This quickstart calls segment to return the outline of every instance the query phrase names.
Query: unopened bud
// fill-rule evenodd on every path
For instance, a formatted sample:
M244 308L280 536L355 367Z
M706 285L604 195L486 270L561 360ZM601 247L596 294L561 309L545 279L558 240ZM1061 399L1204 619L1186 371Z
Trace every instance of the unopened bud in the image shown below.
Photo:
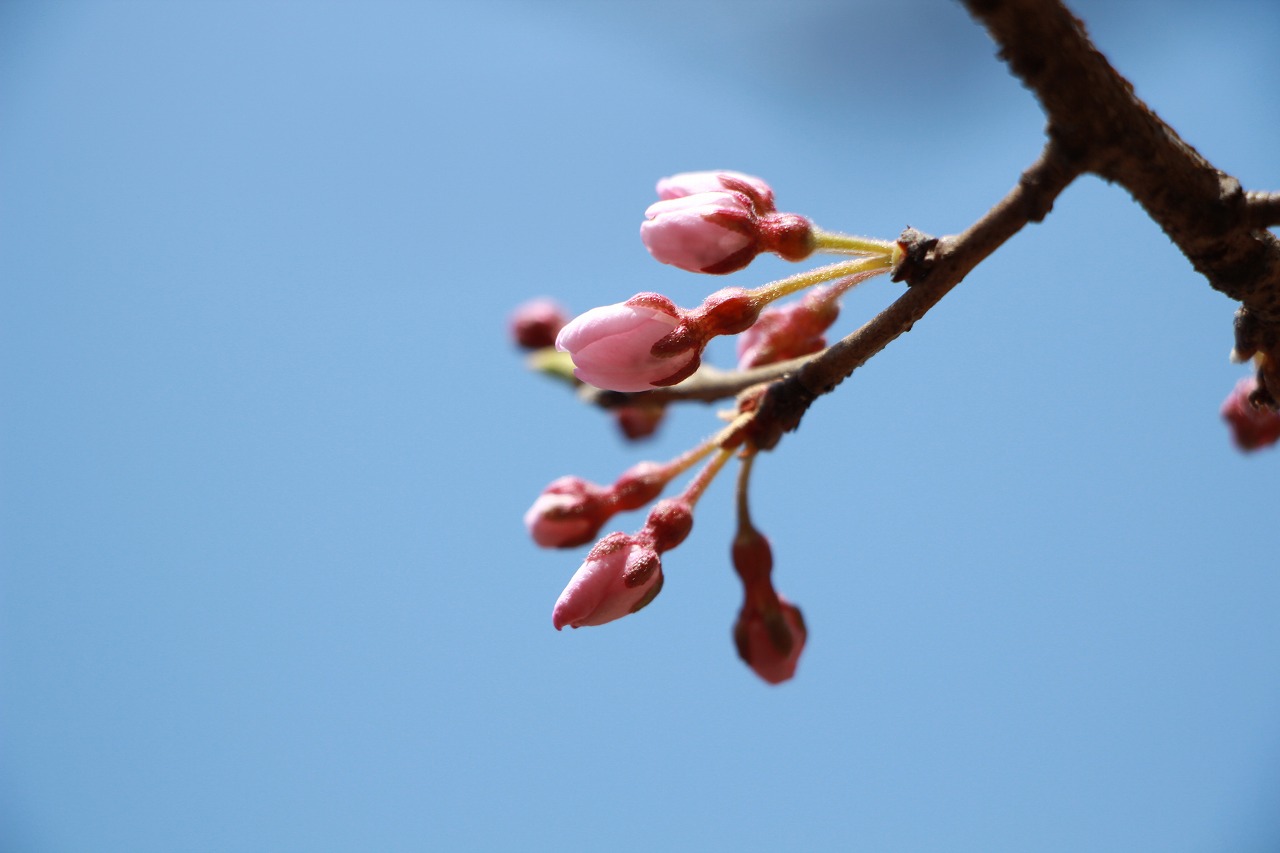
M568 548L584 544L592 540L611 514L605 499L607 492L604 488L577 477L568 476L552 481L524 515L524 523L534 541L542 547Z
M650 512L645 525L640 535L653 543L654 550L660 553L670 550L683 542L691 530L693 522L692 507L686 502L678 498L664 500L655 505Z
M640 462L621 474L611 489L615 507L619 510L631 510L640 508L659 496L670 478L665 467L653 462Z
M537 349L554 346L557 335L567 322L568 318L560 306L548 299L536 299L518 306L512 314L509 323L510 334L515 342L521 347L527 349Z
M774 196L771 187L760 178L733 171L721 170L717 171L691 172L682 173L659 180L656 188L660 199L668 200L710 191L725 190L740 192L750 199L757 213L771 212L774 208Z
M660 262L693 272L724 274L745 268L759 252L759 232L757 215L748 197L734 192L715 190L667 199L651 204L645 213L646 220L641 226L641 238L649 252Z
M553 624L558 631L567 625L576 628L604 624L641 609L655 597L662 584L661 562L654 550L625 533L614 533L601 540L590 552L557 601L553 611ZM631 573L633 582L628 582L628 567L641 567L640 571Z
M1280 440L1280 412L1270 408L1270 395L1260 387L1256 377L1249 377L1240 381L1223 403L1220 412L1229 425L1234 442L1241 451L1250 452L1268 447Z
M577 317L562 329L556 341L557 349L570 353L575 365L574 374L582 381L602 389L624 392L641 391L682 379L697 369L701 350L691 350L659 358L650 352L656 343L665 338L682 323L677 309L656 308L651 301L630 301L596 308Z
M665 404L638 403L618 407L612 410L613 417L625 438L630 441L636 441L650 437L656 432L664 419L666 412Z
M793 677L807 638L807 630L800 610L785 599L779 598L777 606L764 610L745 604L734 626L734 640L739 656L757 675L770 684L778 684Z

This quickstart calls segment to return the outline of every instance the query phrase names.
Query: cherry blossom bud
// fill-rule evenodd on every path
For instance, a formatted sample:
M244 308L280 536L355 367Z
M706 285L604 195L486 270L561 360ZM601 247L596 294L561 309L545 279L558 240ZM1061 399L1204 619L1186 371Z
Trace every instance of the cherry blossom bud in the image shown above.
M701 334L705 337L724 335L737 335L749 329L757 320L761 312L761 307L749 291L735 287L728 287L715 292L706 297L694 316L689 318L697 324Z
M627 302L596 308L577 317L562 329L556 341L557 350L569 352L575 365L574 375L582 381L602 389L624 392L644 391L660 385L674 384L692 373L700 362L700 347L693 346L655 356L652 351L656 343L671 334L681 323L680 311L662 296L642 295Z
M825 331L833 324L839 313L838 303L827 297L825 290L819 289L806 295L804 299L797 303L765 309L754 324L737 338L738 367L741 371L818 352L826 346Z
M647 605L660 591L663 581L660 559L656 551L629 535L615 532L601 540L589 553L560 596L553 610L553 624L558 631L567 626L575 628L605 624L637 611Z
M524 523L535 542L542 547L568 548L584 544L594 539L605 522L613 513L608 504L608 490L577 477L566 476L553 481L535 501L524 516Z
M1259 401L1261 394L1256 376L1240 380L1221 407L1221 415L1229 424L1234 442L1241 451L1248 452L1271 446L1280 440L1280 412L1274 411Z
M653 548L660 553L673 549L686 539L693 525L692 506L685 500L678 498L670 498L659 502L651 510L644 527L636 537L652 543Z
M611 411L619 429L628 441L637 441L653 436L666 416L666 405L659 403L641 403L617 407Z
M517 307L511 316L509 324L511 336L520 347L527 349L538 349L553 346L558 333L569 320L559 305L548 299L537 299L525 303Z
M718 190L677 197L657 202L646 209L646 220L641 226L641 238L649 252L660 262L693 272L720 274L732 272L747 266L760 251L758 219L748 197L739 193Z
M799 215L762 209L753 202L755 190L742 183L739 190L713 190L668 198L655 203L646 210L646 220L641 226L642 240L653 257L661 262L693 272L725 274L744 268L761 252L772 252L789 261L797 261L808 257L816 248L816 230L810 221Z
M763 179L733 171L721 170L719 171L687 172L660 179L656 188L659 199L670 200L700 193L723 190L742 192L751 199L757 213L771 212L774 208L774 198L772 188Z
M734 641L739 655L759 677L771 684L779 684L793 677L807 638L807 631L800 610L780 596L776 606L757 607L746 604L741 610L734 628Z
M659 496L672 476L670 470L665 466L653 462L645 461L636 464L621 474L610 489L612 501L617 510L633 510L642 507Z

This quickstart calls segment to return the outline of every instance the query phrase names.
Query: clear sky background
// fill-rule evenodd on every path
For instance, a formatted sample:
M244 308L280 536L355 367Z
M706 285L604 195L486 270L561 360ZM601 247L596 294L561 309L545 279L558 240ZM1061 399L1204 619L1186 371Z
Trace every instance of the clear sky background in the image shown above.
M0 849L7 853L476 850L1273 851L1280 848L1280 564L1275 555L1277 452L1245 458L1230 447L1217 407L1244 370L1227 362L1234 304L1208 287L1123 191L1088 178L1067 189L1049 220L1019 235L759 462L756 520L774 542L779 588L804 608L812 633L795 681L769 688L737 660L729 636L740 593L728 562L731 483L718 481L700 505L693 536L665 559L667 587L647 611L601 628L555 633L550 608L585 551L542 552L528 542L520 516L547 481L571 472L605 483L639 459L668 459L715 428L709 407L675 411L656 440L637 448L555 383L527 373L505 334L506 314L527 296L554 295L575 312L656 289L689 306L726 282L755 286L787 269L765 260L725 281L685 274L648 259L636 232L658 176L691 169L732 168L767 177L781 204L833 229L893 238L907 224L939 235L963 229L1010 188L1041 147L1043 116L959 5L951 2L10 2L0 5ZM1098 43L1150 103L1209 158L1253 188L1280 189L1280 5L1076 0ZM902 289L879 279L850 296L837 330L850 331Z

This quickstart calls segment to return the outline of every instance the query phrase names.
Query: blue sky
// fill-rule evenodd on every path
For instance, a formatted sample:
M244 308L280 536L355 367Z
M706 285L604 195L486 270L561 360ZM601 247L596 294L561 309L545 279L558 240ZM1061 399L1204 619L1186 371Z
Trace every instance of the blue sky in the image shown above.
M833 229L893 238L906 224L938 234L960 230L1003 194L1041 148L1043 117L957 3L904 3L167 3L10 2L0 9L0 784L0 847L20 853L95 851L618 850L1274 850L1280 843L1280 572L1267 544L1275 527L1276 452L1243 458L1230 447L1216 409L1243 370L1227 363L1233 304L1209 288L1121 190L1087 178L1068 189L1047 221L1020 234L757 464L753 514L774 543L779 588L803 607L812 632L795 681L770 689L738 662L729 637L740 594L727 560L731 490L721 481L703 499L691 539L665 558L667 587L647 611L605 627L555 633L550 608L582 554L535 550L519 518L546 482L570 472L606 483L637 460L670 458L715 428L708 407L677 410L651 444L624 445L605 417L525 369L504 335L508 311L527 297L551 294L575 311L656 289L689 306L723 283L756 285L787 270L770 260L716 283L653 263L636 234L657 177L689 169L732 168L767 177L781 204ZM1074 6L1141 95L1209 158L1253 188L1278 188L1280 9L1269 3L1081 2ZM838 329L850 330L901 291L882 279L849 296Z

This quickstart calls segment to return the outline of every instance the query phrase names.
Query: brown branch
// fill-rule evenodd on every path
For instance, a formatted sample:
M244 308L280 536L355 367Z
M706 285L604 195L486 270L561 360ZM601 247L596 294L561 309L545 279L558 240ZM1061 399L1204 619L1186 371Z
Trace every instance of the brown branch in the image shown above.
M578 389L579 398L586 403L608 409L634 404L694 401L709 403L733 397L748 388L778 379L795 370L814 356L805 356L744 371L723 371L704 364L694 375L674 386L639 392L620 392L600 389L584 384Z
M1246 192L1246 211L1248 224L1254 228L1266 228L1280 226L1280 192Z
M864 326L821 353L810 358L798 371L772 384L760 404L753 428L752 441L762 449L774 447L783 432L795 429L808 406L820 396L831 391L858 368L897 337L906 332L963 279L965 275L1029 222L1038 222L1046 216L1058 195L1080 174L1080 167L1051 139L1040 156L1005 197L962 234L935 239L908 228L899 239L906 255L894 272L894 279L908 282L910 289Z
M1035 93L1049 119L1048 132L1091 171L1126 188L1216 289L1239 301L1267 325L1280 325L1280 240L1253 223L1239 181L1212 166L1140 100L1130 85L1089 41L1082 24L1057 0L964 0L971 13L984 23L1013 72Z

